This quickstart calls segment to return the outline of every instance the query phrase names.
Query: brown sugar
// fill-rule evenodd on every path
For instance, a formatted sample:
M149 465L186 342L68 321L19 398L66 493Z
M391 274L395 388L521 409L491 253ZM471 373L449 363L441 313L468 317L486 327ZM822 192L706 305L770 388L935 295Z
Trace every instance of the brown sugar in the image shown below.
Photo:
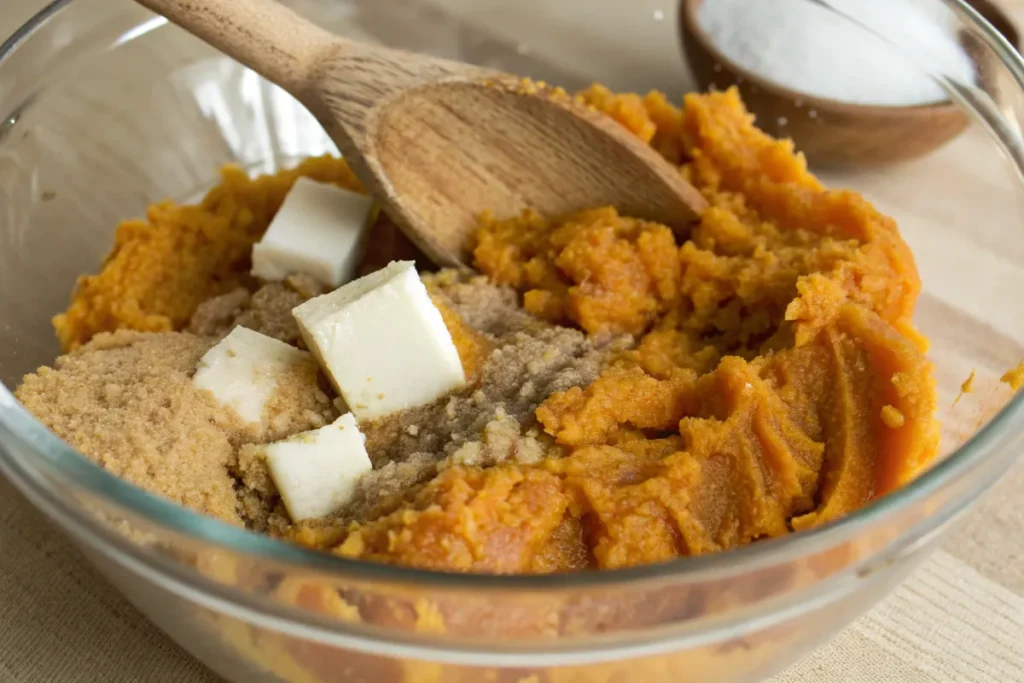
M236 506L233 481L227 470L234 453L231 436L243 428L232 412L220 408L211 396L193 388L190 378L196 364L213 342L193 335L171 333L151 334L124 331L97 336L89 345L57 360L54 368L41 368L36 374L27 376L15 395L48 428L116 476L187 507L235 524L243 523Z
M186 331L200 336L213 337L223 337L234 325L234 321L244 314L249 308L251 304L251 293L247 288L239 287L225 294L216 296L201 303L190 318Z
M301 348L304 346L297 324L291 313L292 309L310 299L323 293L325 288L309 278L292 276L282 282L267 283L251 294L249 289L239 288L225 294L208 299L199 305L189 321L187 330L196 334L221 337L239 325Z
M276 492L266 486L259 464L239 463L238 452L245 444L267 442L323 425L336 416L328 397L319 389L316 367L298 368L281 376L259 426L245 425L232 410L219 406L210 393L196 389L190 379L200 358L217 340L184 333L144 333L124 331L97 335L90 343L58 359L53 368L44 368L26 377L16 392L17 398L55 434L114 474L155 494L227 522L263 528L276 503ZM247 481L246 505L240 505L236 491L239 478Z

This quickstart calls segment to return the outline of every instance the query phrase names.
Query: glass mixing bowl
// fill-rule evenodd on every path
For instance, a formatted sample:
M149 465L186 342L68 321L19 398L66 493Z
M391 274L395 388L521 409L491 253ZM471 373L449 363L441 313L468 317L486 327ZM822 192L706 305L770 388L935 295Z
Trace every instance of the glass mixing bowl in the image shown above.
M32 502L51 517L132 602L185 648L223 676L235 681L740 681L764 678L812 650L876 602L922 560L954 519L1012 465L1022 447L1024 400L999 387L998 376L1023 356L1024 320L1014 294L1024 290L999 264L1024 259L1024 200L1018 118L1024 110L1024 65L999 38L956 1L947 2L979 44L995 76L985 92L958 93L976 122L962 138L926 160L888 170L826 178L831 183L860 190L899 220L918 257L925 285L916 322L932 340L944 422L944 458L913 484L830 526L722 554L620 571L557 576L513 577L451 575L355 562L291 546L201 517L111 477L52 435L20 407L8 389L59 352L48 318L65 307L76 276L98 268L118 220L142 213L148 200L192 198L214 182L219 165L234 161L255 172L269 171L333 148L311 117L278 89L128 1L60 0L42 12L0 48L0 424L0 468ZM677 98L687 86L672 15L676 9L654 0L627 3L547 2L540 0L295 0L296 8L342 34L498 67L576 88L596 79L618 89L661 88ZM958 173L957 191L935 196L933 182L941 173ZM977 370L976 393L950 408L971 368ZM977 208L999 204L1007 224L977 220ZM952 267L971 274L969 288L947 276ZM953 150L985 175L948 161Z

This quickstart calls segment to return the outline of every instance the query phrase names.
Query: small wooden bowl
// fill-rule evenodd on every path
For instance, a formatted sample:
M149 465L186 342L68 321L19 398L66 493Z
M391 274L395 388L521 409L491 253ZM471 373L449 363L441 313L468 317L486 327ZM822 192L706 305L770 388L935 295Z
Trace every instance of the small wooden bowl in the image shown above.
M876 167L909 160L927 154L958 136L969 125L969 116L951 100L919 106L876 106L852 104L835 100L812 97L780 86L748 71L723 56L698 22L698 10L704 0L681 0L679 16L684 52L696 81L702 90L738 87L749 110L756 115L758 127L777 138L790 138L814 167L831 169ZM988 0L967 0L971 5L997 28L1016 48L1020 47L1018 33L1011 20ZM976 59L979 78L984 82L988 68ZM964 44L970 55L979 53L969 44Z

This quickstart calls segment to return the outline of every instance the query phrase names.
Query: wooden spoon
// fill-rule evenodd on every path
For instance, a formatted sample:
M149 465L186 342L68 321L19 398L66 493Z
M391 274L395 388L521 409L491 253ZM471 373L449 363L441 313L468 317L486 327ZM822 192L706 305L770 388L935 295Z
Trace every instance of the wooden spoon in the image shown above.
M676 169L619 124L558 92L503 74L469 65L346 40L319 28L273 0L137 0L287 90L316 116L366 187L381 201L386 212L428 256L441 265L470 265L473 234L480 213L489 210L506 217L530 207L548 216L610 204L626 215L657 221L683 231L706 207L701 196Z

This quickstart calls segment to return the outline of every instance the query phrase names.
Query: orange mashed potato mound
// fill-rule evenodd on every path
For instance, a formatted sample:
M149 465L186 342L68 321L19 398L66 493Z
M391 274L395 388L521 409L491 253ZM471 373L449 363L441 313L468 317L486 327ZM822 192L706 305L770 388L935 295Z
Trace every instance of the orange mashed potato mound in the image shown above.
M680 111L658 94L617 96L597 86L581 95L660 150L705 197L710 207L682 241L668 228L599 208L550 220L531 212L509 219L482 218L475 254L476 266L493 280L520 290L527 311L557 324L577 326L591 335L626 333L638 336L637 346L613 362L593 384L550 396L537 411L538 420L569 454L531 467L507 464L488 469L448 468L385 517L346 529L298 533L298 539L347 556L445 570L499 573L535 573L630 566L714 552L830 522L911 480L937 453L936 392L924 341L910 321L920 284L912 256L893 222L856 193L824 189L788 141L777 141L758 131L735 91L687 97Z
M230 166L223 169L221 182L196 205L182 205L169 200L149 206L145 220L126 220L116 230L113 248L98 274L79 277L69 310L55 317L53 323L64 352L77 348L99 333L127 329L149 332L177 331L186 325L199 304L213 297L229 292L250 281L251 249L265 231L297 177L303 176L358 191L362 187L346 164L327 156L308 159L294 169L252 179L241 168Z
M618 95L596 85L578 97L614 118L660 152L701 192L710 206L685 235L604 207L565 216L482 217L475 251L476 267L494 281L518 290L525 310L552 323L574 326L595 337L629 333L637 343L614 359L593 384L551 395L535 415L557 446L540 463L448 467L363 524L298 524L289 539L349 557L449 571L503 573L542 573L630 566L719 551L829 522L906 483L929 465L937 451L936 392L924 339L910 323L920 284L914 261L894 222L854 192L824 189L789 142L775 140L758 131L735 91L687 96L681 110L660 94ZM293 172L249 180L240 169L230 169L197 209L168 203L152 206L146 220L123 223L102 274L81 278L69 311L54 320L63 347L73 349L97 333L124 327L152 331L182 329L199 303L246 282L249 253L298 174L359 188L344 161L311 158ZM491 352L486 340L442 304L441 311L471 377Z

